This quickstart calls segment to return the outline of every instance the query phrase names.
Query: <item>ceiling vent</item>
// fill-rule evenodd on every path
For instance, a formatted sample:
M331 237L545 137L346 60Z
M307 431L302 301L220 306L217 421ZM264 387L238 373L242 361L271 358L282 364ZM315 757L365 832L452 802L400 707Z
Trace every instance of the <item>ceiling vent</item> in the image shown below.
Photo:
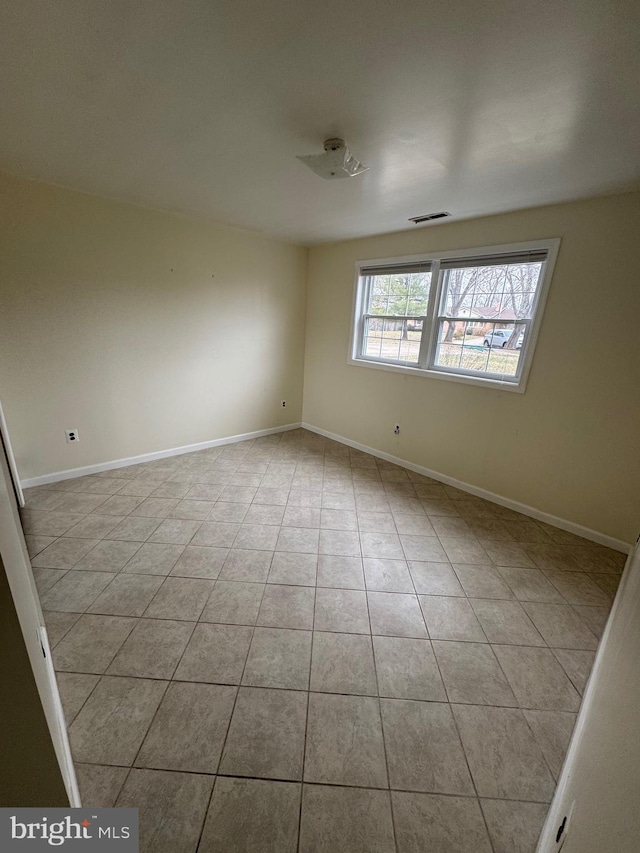
M369 169L353 156L343 140L338 138L333 138L325 141L323 154L298 156L299 159L321 178L329 180L356 176Z
M410 218L409 221L419 224L448 217L451 215L449 212L438 212Z

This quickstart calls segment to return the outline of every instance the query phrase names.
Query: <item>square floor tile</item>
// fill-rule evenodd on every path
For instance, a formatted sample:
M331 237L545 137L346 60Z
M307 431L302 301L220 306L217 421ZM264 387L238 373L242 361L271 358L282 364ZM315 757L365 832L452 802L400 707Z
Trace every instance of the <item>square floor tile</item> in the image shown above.
M261 626L270 627L313 629L315 589L309 587L268 584L265 589L256 623Z
M303 790L302 814L299 853L395 853L394 833L388 792L353 788L305 784Z
M321 493L298 489L291 489L288 498L285 502L287 506L294 506L315 508L319 509L321 507L323 497Z
M84 515L79 513L59 512L54 511L48 512L29 510L26 509L22 511L22 522L25 534L56 537L61 536L73 526L83 520Z
M144 611L164 581L163 577L147 575L134 575L118 574L88 609L89 613L123 616L141 616Z
M527 615L521 604L514 601L505 601L477 599L472 599L471 605L490 643L498 643L535 646L545 646L544 641Z
M381 709L388 766L390 786L396 789L450 794L473 795L474 789L449 705L442 703L419 702L410 700L381 699Z
M214 774L217 770L220 757L234 705L236 694L235 687L199 683L173 682L168 687L136 760L136 766L160 769Z
M469 603L466 599L457 597L433 596L419 596L420 603L431 638L475 642L482 642L486 639Z
M56 507L56 511L72 513L82 513L87 514L93 512L107 500L107 495L93 495L86 493L80 494L67 494L63 499Z
M130 768L90 764L74 763L83 807L113 808Z
M65 718L68 727L71 723L99 681L99 675L71 672L57 672L56 677Z
M297 853L301 789L298 783L229 777L217 777L200 845L200 850L221 853Z
M79 619L82 614L76 613L68 613L43 610L43 614L51 649L54 649L57 645Z
M115 574L106 572L68 571L58 582L40 596L41 605L45 610L71 612L84 612L113 579Z
M484 548L493 562L498 566L515 567L535 568L535 564L529 555L527 548L523 545L515 543L506 542L484 541Z
M319 586L332 588L365 589L365 583L362 558L350 556L338 556L321 554L318 558L317 582Z
M105 535L105 538L109 540L119 540L128 541L145 542L158 526L161 523L159 519L150 518L126 517L119 522L111 532Z
M396 533L397 531L393 515L390 512L382 513L359 512L357 515L358 528L360 532ZM406 516L409 518L416 518L416 516ZM421 517L426 520L425 516Z
M215 500L221 490L221 486L192 486L187 482L177 482L170 480L159 485L151 484L155 486L150 493L150 496L155 497L184 499L193 489L204 489L213 488L216 498L208 498L208 500ZM195 495L191 494L189 499L195 499Z
M414 593L414 586L406 562L402 560L397 560L374 558L364 558L363 563L367 589L374 591L408 593Z
M321 505L323 509L327 509L351 511L355 510L355 500L352 494L346 493L324 491L321 497ZM312 504L315 506L320 506L320 502Z
M395 512L393 516L397 532L402 535L409 535L426 536L431 537L435 536L435 531L432 523L426 515L420 505L420 514L408 514Z
M601 606L608 607L612 600L612 594L607 592L594 582L590 576L583 572L546 571L546 575L551 582L558 590L569 604Z
M308 586L315 586L318 558L316 554L303 554L283 552L275 552L272 559L268 577L268 583Z
M56 670L103 674L136 624L136 619L115 616L83 615L56 647L53 653L54 664Z
M495 853L534 853L549 807L545 804L483 799L481 804Z
M367 697L313 693L309 695L309 706L304 777L306 782L319 782L377 788L387 788L387 774L378 700Z
M499 572L513 591L516 598L521 601L553 603L566 603L558 591L550 582L541 570L533 568L499 567Z
M178 680L227 684L239 684L241 679L253 632L252 628L245 626L199 623L193 633L175 673L174 678Z
M517 709L467 705L452 705L453 710L478 795L484 797L549 802L554 792L554 781L522 712Z
M400 538L405 558L408 560L426 562L446 562L448 558L438 538L434 536L410 535L401 535Z
M252 524L242 523L232 546L236 549L243 549L274 552L280 529L280 526L261 524Z
M454 564L453 568L467 596L472 597L492 599L512 599L516 597L497 569L491 566Z
M549 766L556 781L559 777L575 724L577 714L563 711L535 710L524 710L523 712Z
M25 540L30 559L40 552L55 540L55 537L45 536L36 536L28 534L25 534ZM96 538L95 534L87 538Z
M281 527L279 533L275 550L281 552L310 553L314 554L318 553L319 529L296 527Z
M107 670L109 675L170 679L186 647L194 627L193 623L155 619L141 619L130 634Z
M220 765L220 772L226 775L246 776L288 780L300 780L302 776L303 757L307 706L307 693L285 690L247 687L240 687Z
M209 579L213 580L217 578L229 553L229 549L209 546L193 546L189 545L184 550L181 556L171 571L171 575L176 576Z
M449 563L431 562L409 561L408 565L416 593L421 594L464 597L464 592L457 577Z
M319 547L319 553L334 556L361 556L360 537L357 532L349 531L338 531L326 529L320 530Z
M580 703L580 697L550 649L519 646L508 646L494 645L493 649L521 707L526 708L553 710L577 711Z
M246 517L251 504L239 503L216 503L211 510L208 519L209 522L222 523L241 523Z
M169 519L179 519L202 522L208 519L212 510L215 505L212 501L196 500L185 500L180 501L175 508L171 511Z
M99 542L91 551L84 556L76 566L76 570L119 572L136 552L141 547L140 543L114 540L104 540Z
M171 544L146 543L142 546L125 566L122 571L125 573L144 574L167 575L173 568L184 550L184 546Z
M593 650L597 648L598 641L596 637L576 612L568 605L558 604L529 602L522 605L538 630L549 645L554 647L574 649Z
M598 639L602 636L605 627L609 616L609 608L598 607L590 606L574 605L573 609L584 621Z
M360 538L363 557L403 560L404 555L398 535L394 533L360 532Z
M223 580L230 581L253 582L266 583L273 555L273 551L261 550L251 550L237 549L235 547L230 550L219 577Z
M318 587L316 591L314 630L327 631L370 634L369 614L366 595L365 591L345 589L327 589Z
M32 566L37 567L67 570L73 568L82 558L98 544L98 539L70 538L65 537L56 540L32 559Z
M440 540L446 553L446 557L453 563L486 565L492 563L487 551L475 537L467 536L469 537L441 537ZM418 556L413 559L420 559Z
M165 544L176 544L187 545L191 540L201 525L200 521L171 518L163 521L149 538L149 542Z
M445 641L433 641L433 646L450 701L456 703L518 707L518 703L489 644Z
M40 596L52 587L66 574L67 570L59 569L52 569L32 567L33 576L38 592Z
M214 586L214 581L203 579L175 577L167 577L144 613L146 617L161 619L171 619L193 621L198 620Z
M221 485L203 484L195 484L189 488L184 494L178 495L173 495L174 497L179 496L191 500L205 501L206 502L215 501L219 498L223 488Z
M197 545L230 548L234 543L240 527L240 523L216 521L214 522L204 522L200 527L189 544L193 545Z
M448 701L431 646L428 640L379 636L374 636L373 641L376 665L379 695L384 697L438 701Z
M195 853L214 781L213 776L142 769L132 769L116 802L116 808L134 807L139 809L140 833L140 853Z
M320 529L320 523L321 513L319 507L307 506L297 506L290 503L286 508L281 523L288 528L297 527L312 529Z
M350 531L354 531L358 530L358 520L355 511L343 509L330 509L326 508L321 511L320 527L328 529Z
M421 638L428 636L423 617L416 595L379 592L368 592L367 596L372 633L380 635Z
M69 728L69 735L74 761L81 762L114 765L131 765L161 700L167 685L165 681L103 676Z
M274 505L268 505L252 504L249 508L243 520L246 524L253 525L268 525L273 526L282 524L285 511L285 507Z
M87 516L71 528L68 532L69 536L75 538L101 539L107 536L123 519L123 517L106 515L93 514Z
M242 680L243 685L261 687L284 688L296 690L308 690L312 639L311 631L294 630L257 627L254 633Z
M310 689L314 691L341 694L377 695L376 673L370 636L357 634L327 633L314 631Z
M493 853L478 802L475 798L443 796L419 793L404 793L392 792L393 811L398 853L472 853Z
M218 580L200 617L200 621L244 625L255 625L265 587L265 584L233 582L229 582Z
M553 653L580 694L582 695L592 668L595 657L595 652L591 651L558 649L553 649Z
M163 518L167 518L176 507L179 501L175 499L153 497L149 497L141 502L132 510L130 514L136 516Z

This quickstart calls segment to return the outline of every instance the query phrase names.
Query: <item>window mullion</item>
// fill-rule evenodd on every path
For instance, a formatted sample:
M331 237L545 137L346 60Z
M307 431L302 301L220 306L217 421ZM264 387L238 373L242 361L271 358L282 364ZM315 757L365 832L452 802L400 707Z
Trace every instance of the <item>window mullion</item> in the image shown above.
M441 285L440 281L441 277L440 260L433 260L431 268L431 285L427 310L427 315L423 324L423 328L419 353L418 366L422 369L427 369L432 361L433 343L435 338L437 306L439 306L441 301Z

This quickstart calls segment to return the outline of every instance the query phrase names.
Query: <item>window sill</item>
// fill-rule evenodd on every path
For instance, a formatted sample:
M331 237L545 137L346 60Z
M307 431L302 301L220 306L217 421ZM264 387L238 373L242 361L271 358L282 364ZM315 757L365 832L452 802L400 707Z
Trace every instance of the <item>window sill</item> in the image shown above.
M523 379L518 383L489 378L472 376L464 374L451 373L447 371L441 371L434 369L426 369L405 365L401 365L349 357L347 363L352 366L369 368L422 377L473 385L495 390L507 391L521 394L525 392L525 383Z

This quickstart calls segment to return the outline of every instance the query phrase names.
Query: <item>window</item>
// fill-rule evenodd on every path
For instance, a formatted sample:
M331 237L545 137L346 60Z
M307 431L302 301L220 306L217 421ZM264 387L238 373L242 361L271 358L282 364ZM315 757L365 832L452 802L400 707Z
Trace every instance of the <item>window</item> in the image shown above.
M422 258L411 258L359 263L358 268L354 329L350 363L424 374L461 381L505 387L523 391L559 240L551 240L525 244L443 253Z

